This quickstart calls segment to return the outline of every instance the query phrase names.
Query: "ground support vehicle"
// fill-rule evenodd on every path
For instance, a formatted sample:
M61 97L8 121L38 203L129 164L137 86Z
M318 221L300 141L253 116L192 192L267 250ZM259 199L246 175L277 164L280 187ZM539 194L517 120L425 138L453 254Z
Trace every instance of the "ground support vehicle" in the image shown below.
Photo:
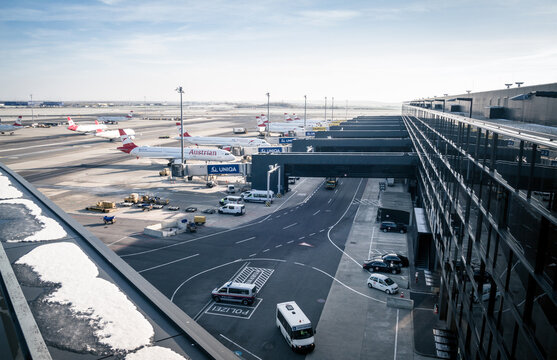
M186 230L191 233L197 231L197 225L192 222L188 222L186 226Z
M197 225L204 225L206 222L206 217L204 216L195 215L194 218L193 222Z
M93 211L103 212L106 213L114 211L117 211L116 206L114 202L100 201L93 206L86 207L86 210Z
M115 217L116 216L104 216L103 218L103 222L106 224L114 224L116 220Z
M131 193L128 197L124 198L124 202L130 202L136 204L139 202L139 195L136 193Z

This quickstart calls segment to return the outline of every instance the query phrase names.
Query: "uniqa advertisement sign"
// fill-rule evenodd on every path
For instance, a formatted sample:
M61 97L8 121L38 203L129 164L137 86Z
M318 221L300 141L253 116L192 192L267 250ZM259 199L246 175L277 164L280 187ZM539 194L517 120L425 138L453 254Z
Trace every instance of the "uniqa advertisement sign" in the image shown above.
M222 165L209 165L207 166L208 174L236 174L240 173L240 164L224 164Z

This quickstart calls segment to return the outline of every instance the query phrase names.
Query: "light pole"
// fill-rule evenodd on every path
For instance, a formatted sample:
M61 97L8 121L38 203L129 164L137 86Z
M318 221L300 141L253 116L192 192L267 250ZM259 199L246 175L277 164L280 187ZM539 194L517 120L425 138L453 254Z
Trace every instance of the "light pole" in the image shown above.
M34 117L33 102L33 96L34 95L30 94L30 101L31 99L30 103L32 114L32 123L34 123Z
M510 83L505 83L505 85L507 88L508 89L514 84Z
M304 95L304 132L306 128L306 123L307 107L307 95Z
M267 110L267 126L266 124L267 132L267 136L269 136L270 128L270 93L268 92L267 91L266 95L268 99Z
M176 90L180 95L180 120L181 128L180 132L181 152L181 164L183 170L184 158L184 141L183 137L184 133L183 128L183 116L182 97L184 92L182 86L179 86Z
M519 89L521 86L521 85L525 82L515 82L515 83Z
M334 121L334 97L332 97L331 112L331 121Z
M325 117L324 122L326 122L327 106L327 97L325 97L325 110L324 114L325 112Z

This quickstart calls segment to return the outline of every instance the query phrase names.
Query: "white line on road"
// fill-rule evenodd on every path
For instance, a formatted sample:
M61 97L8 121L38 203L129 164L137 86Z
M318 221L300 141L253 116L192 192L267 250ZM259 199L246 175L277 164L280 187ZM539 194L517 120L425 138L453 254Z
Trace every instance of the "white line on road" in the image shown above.
M275 248L283 247L282 246L282 244L278 244L280 245L276 245Z
M305 266L305 264L297 262L294 262L294 264L302 266Z
M288 241L287 244L289 244L293 242L295 240L290 240L292 241Z
M123 240L124 239L128 238L128 236L125 236L121 238L120 239L106 245L109 246L110 246L119 242Z
M320 232L320 233L325 231L327 229L322 229L318 231Z
M313 212L313 216L317 215L320 211L321 210L317 210L314 214Z
M282 216L281 215L278 215L274 218L278 218Z
M398 332L399 314L399 309L397 309L396 327L395 334L395 338L394 355L394 359L396 360L397 356L397 346Z
M137 272L140 273L158 268L175 263L180 261L189 259L194 257L200 255L199 253L197 254L192 255L179 259L166 263L149 268L139 271Z
M262 359L249 351L231 340L224 336L225 335L219 334L222 337L231 343L248 353L257 359L262 360Z
M370 259L371 257L372 246L374 237L375 226L373 229L372 227L372 231L370 243L368 254L368 257L366 258Z
M303 237L299 237L299 240L301 240L305 238L305 236L301 236Z
M297 222L292 224L291 224L284 227L283 226L283 230L294 226L298 224Z
M316 234L317 233L310 233L309 236L312 236Z
M332 198L328 200L327 204L330 204L332 200Z
M267 252L271 249L266 249L261 252L265 253L263 252Z
M256 253L252 253L254 254L249 255L249 257L252 257L256 255Z
M236 242L236 244L237 244L247 241L255 239L257 237L252 237L242 240Z

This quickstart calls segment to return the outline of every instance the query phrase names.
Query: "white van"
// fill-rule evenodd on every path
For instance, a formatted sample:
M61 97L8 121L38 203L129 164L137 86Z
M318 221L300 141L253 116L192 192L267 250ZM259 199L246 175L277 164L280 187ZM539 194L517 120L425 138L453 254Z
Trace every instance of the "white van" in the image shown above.
M315 347L314 338L314 333L311 322L294 301L290 301L277 304L276 315L276 325L280 330L285 339L288 344L294 351L307 352L313 351Z
M244 305L252 305L256 298L257 292L257 286L253 284L239 283L230 281L217 288L212 291L212 297L216 302L220 302L221 300L237 302L240 302Z
M238 216L245 214L245 205L243 204L238 204L230 203L228 204L223 206L218 209L218 213L221 214L232 214Z
M241 194L241 196L245 202L260 202L265 203L268 199L272 204L274 196L274 192L269 190L269 194L266 190L251 190Z
M230 203L234 203L239 204L243 203L243 200L241 196L235 196L229 195L219 200L220 205L226 205Z

